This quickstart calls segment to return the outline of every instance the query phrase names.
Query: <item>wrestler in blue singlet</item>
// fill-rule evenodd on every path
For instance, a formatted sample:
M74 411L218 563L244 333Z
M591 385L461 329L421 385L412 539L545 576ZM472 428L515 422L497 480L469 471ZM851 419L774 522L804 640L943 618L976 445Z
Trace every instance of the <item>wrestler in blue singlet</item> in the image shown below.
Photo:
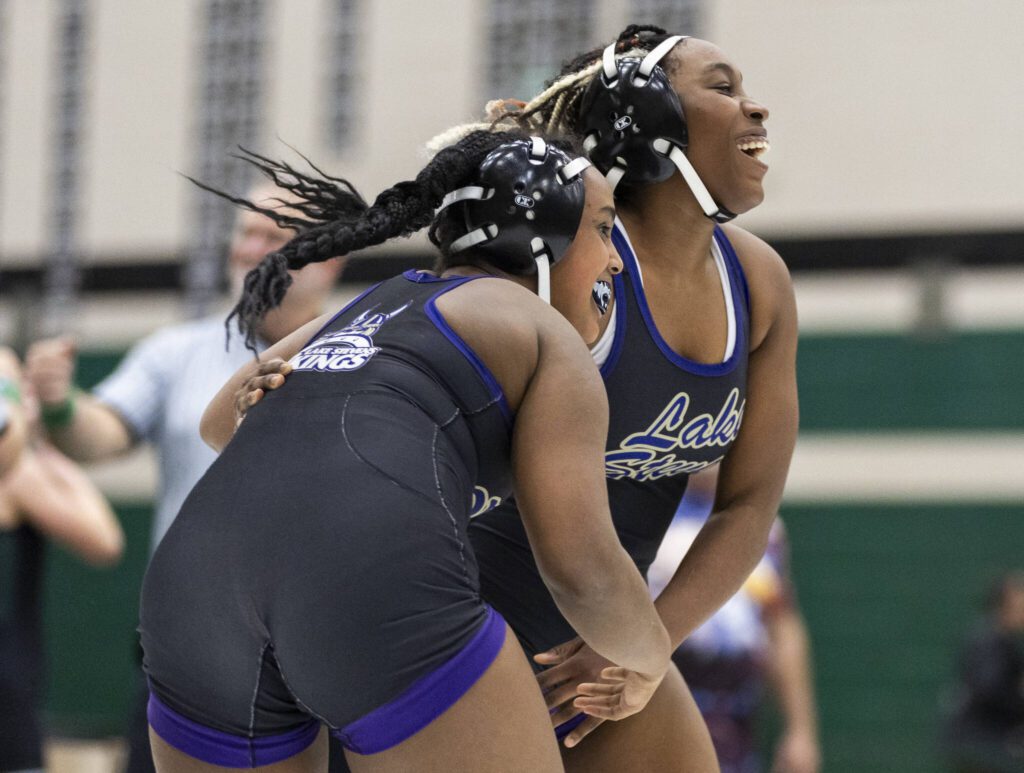
M689 475L722 459L738 434L744 406L749 339L749 297L742 267L725 233L716 226L713 250L720 274L728 315L728 347L720 364L699 364L674 353L656 329L645 297L641 273L624 227L619 222L612 237L626 268L614 281L616 303L613 321L595 348L610 403L610 427L605 459L612 515L619 538L643 574L652 562L684 491ZM485 599L506 618L529 655L544 651L577 635L557 609L538 572L514 502L506 502L494 510L472 520L469 534L481 568L481 585Z

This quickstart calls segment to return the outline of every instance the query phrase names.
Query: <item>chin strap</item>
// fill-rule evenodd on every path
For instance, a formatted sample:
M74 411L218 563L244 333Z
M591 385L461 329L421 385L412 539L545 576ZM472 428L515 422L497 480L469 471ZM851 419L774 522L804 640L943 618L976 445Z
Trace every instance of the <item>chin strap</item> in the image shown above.
M706 216L720 223L727 222L735 218L735 214L717 205L704 184L681 148L677 145L664 138L658 138L652 144L654 151L672 160L697 200Z

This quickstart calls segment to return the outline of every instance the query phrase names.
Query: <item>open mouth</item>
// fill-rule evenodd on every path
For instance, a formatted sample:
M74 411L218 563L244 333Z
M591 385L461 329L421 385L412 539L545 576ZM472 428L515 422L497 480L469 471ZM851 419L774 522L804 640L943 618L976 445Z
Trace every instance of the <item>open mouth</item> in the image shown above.
M600 279L596 281L592 290L592 298L600 313L603 317L607 313L612 299L612 289L608 282Z
M737 148L743 153L756 160L760 160L762 156L766 155L770 149L770 144L766 138L748 138L737 143Z

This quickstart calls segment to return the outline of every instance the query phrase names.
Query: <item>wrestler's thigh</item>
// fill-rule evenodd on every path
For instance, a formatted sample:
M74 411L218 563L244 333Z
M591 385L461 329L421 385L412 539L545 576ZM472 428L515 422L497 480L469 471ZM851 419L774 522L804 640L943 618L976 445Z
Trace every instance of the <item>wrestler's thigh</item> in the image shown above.
M709 733L693 698L678 669L672 664L661 685L644 710L621 721L603 723L573 749L562 749L567 773L698 773L718 773L719 768Z
M156 773L222 773L230 768L201 761L171 746L150 728L149 736ZM256 768L262 773L322 773L327 770L327 731L322 728L316 740L303 751L281 762Z
M375 754L363 755L347 752L348 767L356 773L559 773L563 768L545 704L529 664L512 631L508 628L501 651L487 670L460 699L421 730L396 746Z

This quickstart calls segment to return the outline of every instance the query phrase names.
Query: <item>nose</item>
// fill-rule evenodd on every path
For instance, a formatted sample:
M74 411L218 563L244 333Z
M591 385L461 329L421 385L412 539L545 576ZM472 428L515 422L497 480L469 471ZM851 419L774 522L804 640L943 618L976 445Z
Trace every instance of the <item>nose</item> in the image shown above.
M622 260L614 246L609 245L609 257L608 270L613 275L619 275L623 270L623 264Z
M746 98L743 103L743 110L745 115L749 118L762 122L768 119L769 115L768 107L751 98Z

